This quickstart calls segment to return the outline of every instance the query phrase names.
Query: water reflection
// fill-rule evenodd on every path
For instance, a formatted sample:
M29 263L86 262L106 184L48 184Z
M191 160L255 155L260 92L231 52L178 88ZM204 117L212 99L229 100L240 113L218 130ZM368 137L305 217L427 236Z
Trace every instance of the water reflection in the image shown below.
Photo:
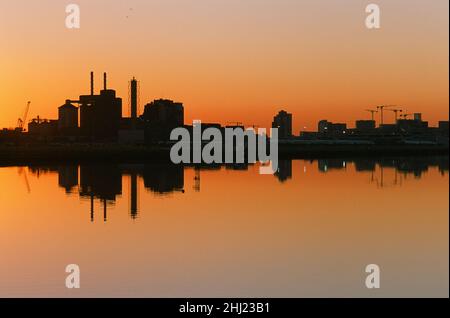
M29 166L0 168L0 216L0 247L2 254L0 265L0 295L23 297L73 297L73 290L66 289L64 268L70 263L79 264L84 274L83 285L76 297L194 297L235 295L242 297L374 297L373 291L365 287L365 265L375 263L389 276L375 297L448 297L448 157L386 158L345 158L286 160L279 162L279 171L274 175L259 175L259 165L175 165L162 162L92 162L37 164Z
M161 162L139 164L97 163L68 164L49 166L34 165L28 167L29 173L38 177L44 174L58 174L58 186L63 188L67 194L78 194L81 199L90 201L90 220L94 223L95 215L95 201L99 201L103 207L103 219L106 223L108 216L108 206L114 205L118 197L122 195L123 186L122 181L124 176L129 178L129 215L133 220L139 217L139 179L143 180L144 188L159 196L165 196L176 193L185 194L185 169L194 169L193 191L201 192L201 177L202 171L226 170L247 171L250 164L214 165L177 165ZM340 170L344 171L350 167L357 173L369 173L369 181L379 188L383 188L387 186L401 186L410 174L415 178L420 178L427 172L430 167L437 167L442 175L449 171L449 156L445 157L385 158L372 159L368 158L344 159L328 159L308 160L312 164L317 162L317 170L323 173ZM278 171L273 175L283 184L293 180L292 167L302 161L285 160L279 160ZM28 190L29 186L26 172L23 168L19 168L19 174L24 176ZM394 176L387 180L385 174L386 169L394 170ZM306 174L306 165L303 170Z
M279 181L283 183L292 178L292 160L280 160L278 167L278 171L274 174L278 179Z
M419 178L432 167L437 167L442 175L449 170L449 157L444 156L442 157L419 157L397 158L363 159L343 160L345 159L334 159L318 160L318 167L321 172L325 173L331 170L343 170L347 169L347 166L353 164L356 172L371 172L371 177L370 181L375 184L380 188L390 185L401 186L403 181L411 174L414 178ZM394 170L394 177L392 181L387 184L385 177L385 169L390 169Z

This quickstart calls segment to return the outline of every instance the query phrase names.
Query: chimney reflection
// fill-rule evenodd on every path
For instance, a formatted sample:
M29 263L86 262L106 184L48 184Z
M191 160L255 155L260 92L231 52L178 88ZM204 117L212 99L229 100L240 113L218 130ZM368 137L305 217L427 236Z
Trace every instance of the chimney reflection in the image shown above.
M184 166L178 165L159 163L151 164L126 164L122 165L116 164L92 164L80 166L80 181L79 194L81 198L86 197L90 199L91 207L90 217L93 223L95 216L95 200L98 199L102 205L104 222L107 221L109 205L114 205L118 196L122 195L122 176L129 176L129 214L132 219L138 218L139 214L139 209L138 205L139 199L139 177L143 178L145 188L150 189L152 192L164 195L174 192L184 192Z
M130 216L132 219L136 219L138 215L138 177L137 173L134 172L130 174Z
M104 222L108 221L108 207L114 205L118 197L122 195L122 180L125 176L129 181L129 188L127 192L129 203L129 217L136 220L140 215L139 202L139 186L141 178L145 188L158 195L168 195L174 193L184 193L184 169L194 169L193 190L197 192L200 191L200 177L203 170L211 171L225 169L239 172L248 170L249 164L208 165L204 164L184 166L161 162L139 164L91 163L78 165L72 164L53 166L29 166L29 173L38 177L47 174L58 173L58 184L67 194L73 193L77 187L79 196L90 201L90 221L95 222L95 206L97 201L101 207ZM330 173L334 170L344 170L353 165L355 173L369 172L370 176L370 182L381 188L389 186L402 186L407 177L421 178L431 167L436 167L441 174L448 173L449 167L448 157L399 157L375 159L367 158L354 158L309 160L310 164L317 160L317 169L323 173ZM279 168L274 177L283 183L292 178L293 161L287 159L283 159L279 161Z
M122 193L122 175L117 165L111 164L89 164L87 165L80 165L80 184L79 193L80 197L88 197L91 201L91 221L94 222L94 198L99 199L103 204L103 218L106 223L107 219L107 209L108 203L114 204L116 197Z

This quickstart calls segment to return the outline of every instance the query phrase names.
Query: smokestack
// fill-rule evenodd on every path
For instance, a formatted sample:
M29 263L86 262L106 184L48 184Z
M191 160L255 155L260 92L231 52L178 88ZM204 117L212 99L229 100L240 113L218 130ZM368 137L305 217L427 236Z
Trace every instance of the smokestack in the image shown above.
M136 119L137 117L137 81L133 76L133 78L130 83L130 94L131 112L131 117L132 119Z
M91 86L91 95L94 95L94 72L91 72L90 74L91 80L90 78Z
M107 74L105 71L103 75L104 79L104 90L107 90Z

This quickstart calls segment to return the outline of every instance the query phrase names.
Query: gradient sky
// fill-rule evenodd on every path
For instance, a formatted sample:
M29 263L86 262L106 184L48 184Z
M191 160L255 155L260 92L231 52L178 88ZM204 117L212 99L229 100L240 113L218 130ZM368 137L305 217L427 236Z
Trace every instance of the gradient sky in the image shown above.
M354 120L371 117L363 110L378 104L398 104L409 112L420 112L434 125L438 119L448 120L449 88L448 75L449 41L448 0L377 0L369 1L347 0L133 0L14 1L0 0L0 127L13 127L29 99L33 102L29 117L57 118L57 108L68 98L74 99L89 92L89 70L96 71L96 91L101 87L101 72L108 71L110 84L124 100L124 115L128 114L127 82L134 75L141 83L141 105L161 96L185 103L186 123L195 119L211 122L241 121L245 124L268 127L274 114L281 108L293 113L294 131L315 129L318 120L344 121L353 126ZM365 6L372 2L381 5L381 30L370 30L365 27ZM65 29L65 5L76 2L81 8L81 30ZM392 122L394 114L389 112L387 119Z

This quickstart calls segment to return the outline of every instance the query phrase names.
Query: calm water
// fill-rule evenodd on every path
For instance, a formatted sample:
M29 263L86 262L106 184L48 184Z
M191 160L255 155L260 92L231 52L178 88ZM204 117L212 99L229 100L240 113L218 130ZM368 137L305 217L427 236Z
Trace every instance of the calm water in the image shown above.
M448 296L449 280L449 193L448 157L407 159L398 158L342 160L282 161L277 176L259 175L257 165L213 168L172 166L163 164L94 164L12 167L0 167L0 296L58 296L219 297L311 297ZM365 265L376 263L381 267L381 289L371 291L365 287ZM79 264L81 271L81 290L65 289L65 266L72 263Z

